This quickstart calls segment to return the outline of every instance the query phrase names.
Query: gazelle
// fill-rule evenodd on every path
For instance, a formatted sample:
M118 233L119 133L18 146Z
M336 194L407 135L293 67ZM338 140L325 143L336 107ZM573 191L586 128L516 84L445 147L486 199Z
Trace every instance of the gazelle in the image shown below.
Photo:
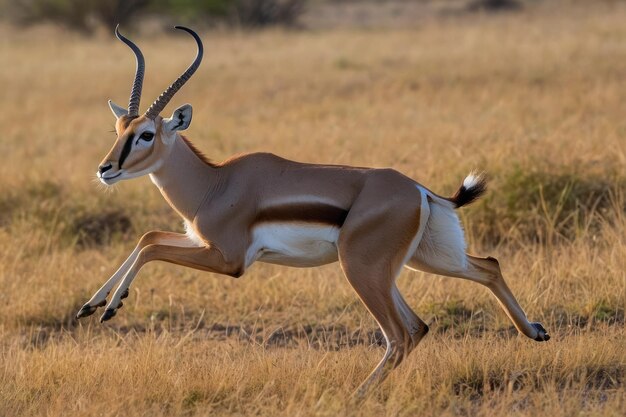
M463 231L455 210L472 202L486 191L486 181L479 175L468 175L454 196L445 199L395 170L298 163L267 153L248 154L220 164L211 163L179 132L189 128L193 108L188 103L176 109L168 119L158 114L199 67L203 53L201 38L190 29L176 26L192 35L198 46L197 56L187 70L140 116L138 112L144 72L144 59L138 47L116 30L117 37L132 49L136 58L136 74L127 109L108 101L116 120L117 141L98 167L97 177L106 185L148 174L172 208L183 218L186 234L161 231L147 232L123 264L78 312L78 318L91 315L101 306L106 306L101 322L111 319L119 308L139 270L148 262L158 260L239 278L256 261L299 267L312 267L338 261L349 282L381 328L387 343L384 357L361 387L360 393L375 381L380 381L412 351L428 331L428 326L409 307L394 283L403 266L432 273L471 280L487 287L494 294L517 329L532 340L547 341L549 336L541 324L530 322L505 282L496 259L475 257L467 254ZM107 305L105 297L120 283Z

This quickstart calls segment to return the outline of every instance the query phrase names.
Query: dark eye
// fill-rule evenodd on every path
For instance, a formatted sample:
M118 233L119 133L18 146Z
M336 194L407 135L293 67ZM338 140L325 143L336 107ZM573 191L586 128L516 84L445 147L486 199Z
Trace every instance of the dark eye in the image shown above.
M144 132L140 135L140 139L146 141L151 141L154 137L154 133L150 132Z

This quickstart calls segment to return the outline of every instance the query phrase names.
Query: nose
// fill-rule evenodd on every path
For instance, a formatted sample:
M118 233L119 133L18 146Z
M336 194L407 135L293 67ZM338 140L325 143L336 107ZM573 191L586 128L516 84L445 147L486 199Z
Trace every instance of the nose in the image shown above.
M106 165L100 165L98 169L98 170L101 175L112 168L112 164L110 163Z

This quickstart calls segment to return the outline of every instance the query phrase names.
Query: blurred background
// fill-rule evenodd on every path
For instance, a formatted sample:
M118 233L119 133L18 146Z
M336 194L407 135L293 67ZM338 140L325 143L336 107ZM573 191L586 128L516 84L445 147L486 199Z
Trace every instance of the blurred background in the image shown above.
M0 0L0 416L139 415L408 416L621 416L625 415L626 201L626 0L35 0ZM431 327L431 333L384 385L356 409L345 400L381 357L383 341L375 323L335 265L304 270L257 263L238 280L156 262L143 267L117 317L101 326L98 313L79 322L73 318L80 307L121 264L143 233L155 229L182 231L182 223L147 177L105 188L94 178L97 167L116 139L107 99L126 106L136 66L132 52L112 35L116 25L141 48L147 61L141 112L186 68L196 54L194 40L171 27L182 23L197 30L206 46L203 64L162 113L166 116L183 103L192 103L195 117L185 134L215 162L246 152L267 151L298 161L395 168L443 196L453 193L469 170L485 170L490 178L489 193L477 203L460 211L470 253L498 257L507 281L531 320L541 321L553 338L542 345L519 336L488 290L473 283L404 270L397 282L408 303Z
M478 12L491 13L519 11L525 8L558 2L560 7L570 7L571 1L529 0L197 0L21 0L17 1L1 0L0 7L4 20L23 27L46 23L56 24L70 31L92 34L104 28L106 32L115 25L130 23L130 29L136 31L146 26L171 26L172 22L211 28L257 29L278 26L295 29L313 29L347 27L414 27L427 18Z

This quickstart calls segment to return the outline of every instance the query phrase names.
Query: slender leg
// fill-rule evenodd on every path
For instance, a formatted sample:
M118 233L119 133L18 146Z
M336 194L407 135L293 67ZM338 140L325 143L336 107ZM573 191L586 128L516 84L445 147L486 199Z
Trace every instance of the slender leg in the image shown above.
M424 336L428 333L429 329L427 325L407 304L395 284L392 288L392 295L396 307L404 323L405 327L408 331L410 339L406 341L411 343L404 349L410 352L415 348Z
M550 338L543 326L539 323L529 322L525 313L512 293L505 281L502 274L497 260L491 257L481 258L468 255L467 257L469 265L467 277L481 283L491 290L517 329L528 337L538 341L548 341ZM487 281L482 281L487 277Z
M129 269L119 286L112 297L105 311L100 320L101 322L106 321L113 317L120 306L122 297L143 265L154 260L158 260L172 263L205 271L218 273L237 277L243 275L243 262L227 262L219 249L212 247L189 247L175 246L164 244L150 244L141 249L135 261Z
M76 317L77 319L88 316L94 313L98 307L106 306L106 298L112 289L126 274L137 258L140 251L146 246L150 244L157 243L188 247L196 245L184 234L170 232L156 231L152 231L143 235L132 252L119 268L78 312ZM126 297L129 294L126 292L122 298Z
M409 267L441 275L466 279L479 283L487 287L496 297L499 303L502 307L517 329L526 336L537 341L548 341L550 338L543 326L539 323L529 322L523 310L509 288L504 279L501 272L498 261L493 257L482 258L466 255L467 265L464 269L454 268L449 269L438 265L434 266L433 264L423 257L416 255L409 262Z
M396 367L402 360L404 355L403 351L407 345L407 341L410 337L402 319L394 303L392 292L393 283L395 276L383 275L380 268L366 268L349 259L340 259L341 265L348 280L369 312L373 315L384 335L387 345L385 354L376 367L356 391L357 397L365 394L372 384L382 381L392 369Z
M399 365L403 360L415 347L428 331L428 327L408 306L402 298L394 282L395 278L395 273L384 273L384 268L360 265L358 261L343 258L341 262L344 273L366 307L378 323L385 337L387 344L386 352L381 360L365 381L361 384L355 393L357 397L361 397L374 385L383 381L393 369Z
M427 326L407 305L395 284L395 280L409 254L414 252L421 238L426 219L421 214L421 203L419 193L414 200L395 203L393 199L385 200L380 194L380 188L375 191L376 196L366 196L369 202L373 198L383 198L387 203L384 211L378 206L373 211L367 207L359 207L359 200L350 211L359 214L345 219L337 244L340 264L348 280L362 301L379 325L386 339L387 347L384 356L368 377L360 386L354 394L360 398L373 386L383 381L393 369L399 365L427 332ZM387 221L390 215L394 215L394 222Z

